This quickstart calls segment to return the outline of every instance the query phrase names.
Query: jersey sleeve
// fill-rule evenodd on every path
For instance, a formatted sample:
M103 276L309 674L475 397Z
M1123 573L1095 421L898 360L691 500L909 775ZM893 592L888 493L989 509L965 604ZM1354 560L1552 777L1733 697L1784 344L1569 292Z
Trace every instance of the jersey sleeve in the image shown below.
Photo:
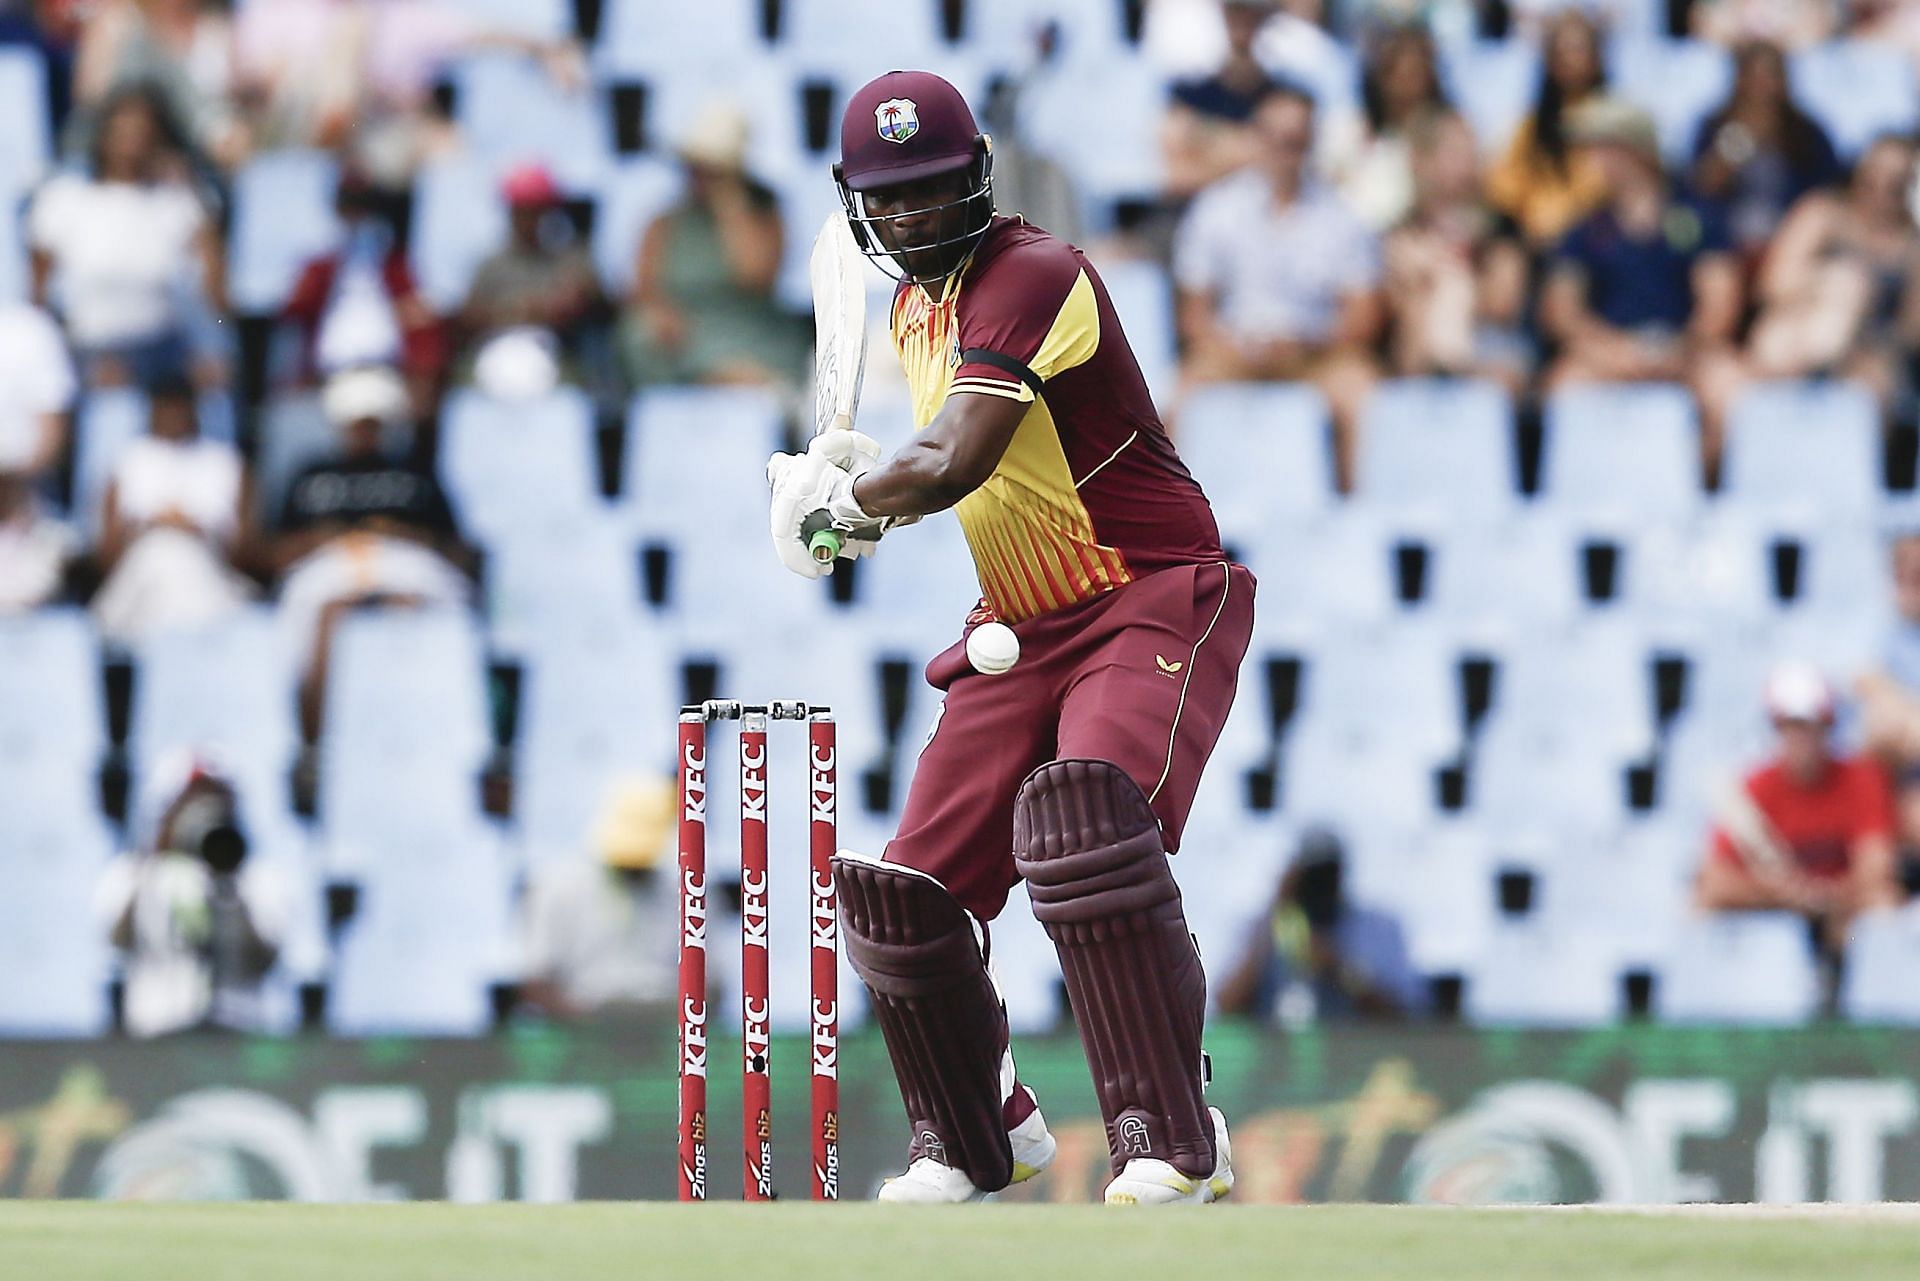
M1000 257L961 297L957 315L959 360L949 391L996 395L1019 401L1033 401L1050 379L1091 359L1101 343L1098 305L1092 282L1076 256L1061 243L1019 248Z

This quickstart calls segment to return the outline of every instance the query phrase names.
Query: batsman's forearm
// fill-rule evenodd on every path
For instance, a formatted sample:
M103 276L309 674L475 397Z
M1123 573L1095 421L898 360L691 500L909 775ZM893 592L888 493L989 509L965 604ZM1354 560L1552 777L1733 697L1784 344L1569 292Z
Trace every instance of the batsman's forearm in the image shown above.
M950 508L979 486L979 481L957 475L951 454L929 442L915 442L855 480L853 496L865 512L877 517L920 517Z

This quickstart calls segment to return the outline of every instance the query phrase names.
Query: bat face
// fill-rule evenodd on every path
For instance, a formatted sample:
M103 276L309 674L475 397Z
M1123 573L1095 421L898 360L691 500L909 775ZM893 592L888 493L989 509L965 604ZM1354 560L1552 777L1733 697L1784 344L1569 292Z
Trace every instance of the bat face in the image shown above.
M831 213L818 234L809 260L816 332L815 365L815 434L835 428L851 428L860 396L866 350L864 263L843 211Z

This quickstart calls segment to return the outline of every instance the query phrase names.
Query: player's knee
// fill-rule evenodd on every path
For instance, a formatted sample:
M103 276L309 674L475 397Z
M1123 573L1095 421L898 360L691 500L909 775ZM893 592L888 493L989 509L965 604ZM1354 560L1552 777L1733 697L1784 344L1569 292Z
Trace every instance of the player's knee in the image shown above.
M842 850L832 862L849 959L864 981L877 992L915 996L933 985L949 982L953 973L979 970L983 964L980 934L972 916L937 879L923 872Z
M1016 867L1026 880L1036 916L1044 923L1089 920L1134 915L1178 899L1157 821L1147 797L1132 778L1111 762L1100 760L1060 760L1043 766L1029 777L1017 795L1014 818Z

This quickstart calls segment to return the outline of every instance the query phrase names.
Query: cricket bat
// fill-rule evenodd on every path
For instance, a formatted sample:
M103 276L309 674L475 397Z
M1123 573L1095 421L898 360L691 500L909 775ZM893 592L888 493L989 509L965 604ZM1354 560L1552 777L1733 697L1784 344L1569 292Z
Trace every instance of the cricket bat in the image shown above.
M866 347L865 291L863 257L854 240L845 213L837 210L828 216L817 235L810 257L810 277L816 334L815 361L815 434L853 428L863 382ZM828 565L839 555L844 539L822 519L819 529L803 529L814 559Z

